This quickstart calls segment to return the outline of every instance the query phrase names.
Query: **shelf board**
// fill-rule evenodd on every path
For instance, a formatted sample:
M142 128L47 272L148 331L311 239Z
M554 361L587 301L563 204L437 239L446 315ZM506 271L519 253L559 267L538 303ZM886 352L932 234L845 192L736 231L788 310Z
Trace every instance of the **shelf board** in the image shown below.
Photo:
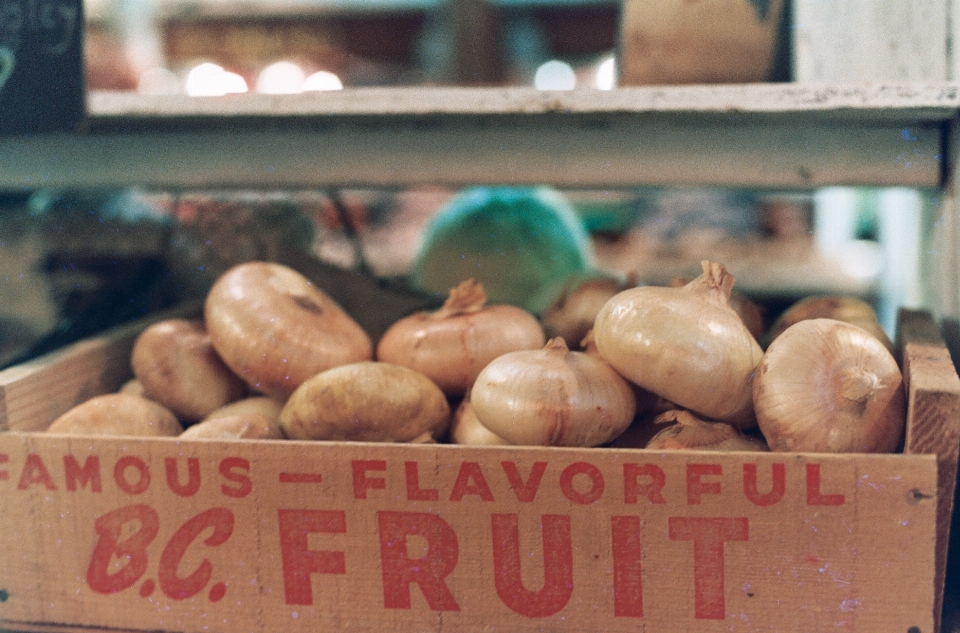
M729 86L638 87L549 93L528 88L351 88L343 91L294 95L237 95L213 99L97 92L88 96L88 118L80 132L0 139L0 189L139 185L149 187L258 187L271 188L341 186L400 187L413 184L549 183L579 187L625 187L641 185L716 185L808 188L831 184L860 184L934 187L941 185L944 126L960 110L960 84L912 84L845 86L782 84L753 84Z

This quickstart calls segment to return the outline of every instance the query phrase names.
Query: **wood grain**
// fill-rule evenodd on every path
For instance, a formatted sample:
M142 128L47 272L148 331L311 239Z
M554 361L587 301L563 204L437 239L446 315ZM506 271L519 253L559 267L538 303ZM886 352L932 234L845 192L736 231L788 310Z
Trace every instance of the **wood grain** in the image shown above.
M938 622L941 613L949 543L960 448L960 380L939 329L929 313L915 310L900 309L897 334L908 397L908 419L904 452L911 454L933 454L937 456L938 468L937 517L936 584L938 588L935 612Z

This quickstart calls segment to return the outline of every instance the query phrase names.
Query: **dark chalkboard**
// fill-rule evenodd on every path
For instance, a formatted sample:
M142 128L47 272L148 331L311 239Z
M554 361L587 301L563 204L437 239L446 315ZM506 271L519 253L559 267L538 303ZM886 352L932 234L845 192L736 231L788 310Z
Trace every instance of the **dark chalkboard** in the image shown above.
M83 40L84 26L82 0L0 0L0 134L16 134L70 130L83 118L85 110L85 84L83 58Z

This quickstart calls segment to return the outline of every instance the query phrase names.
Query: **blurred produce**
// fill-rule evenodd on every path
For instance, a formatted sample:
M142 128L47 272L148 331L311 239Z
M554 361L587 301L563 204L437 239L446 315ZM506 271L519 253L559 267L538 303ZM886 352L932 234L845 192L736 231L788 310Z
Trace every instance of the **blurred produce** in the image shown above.
M410 283L415 288L442 295L466 279L474 278L484 285L490 302L516 305L536 314L541 313L558 294L569 275L585 273L593 268L593 257L588 235L569 203L560 192L550 188L476 187L464 190L437 213L427 228L418 254L409 274Z

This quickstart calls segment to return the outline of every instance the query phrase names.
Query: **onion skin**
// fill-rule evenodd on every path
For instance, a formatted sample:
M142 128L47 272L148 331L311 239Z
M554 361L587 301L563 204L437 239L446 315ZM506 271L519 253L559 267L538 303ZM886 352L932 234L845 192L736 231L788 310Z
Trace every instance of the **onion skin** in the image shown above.
M284 400L308 378L330 368L372 359L373 349L371 338L339 305L302 275L289 267L269 262L249 262L233 267L221 276L209 291L205 304L205 321L214 347L228 366L257 392Z
M161 405L146 398L126 393L114 393L94 397L72 408L60 416L48 427L47 432L53 434L68 434L98 436L113 436L172 437L180 435L183 431L181 424L173 413Z
M376 361L366 361L333 368L315 375L300 386L285 404L280 416L281 426L288 438L306 440L389 442L407 442L427 432L438 438L448 430L450 419L450 406L443 392L423 374L402 366Z
M769 451L768 446L762 439L742 434L738 429L726 423L701 420L688 411L682 410L673 410L660 415L652 424L662 428L646 443L646 448L657 450L702 450L725 451Z
M183 420L196 421L226 404L242 397L246 391L246 384L226 366L212 345L211 340L201 320L167 319L148 326L135 340L131 355L131 366L136 379L143 385L143 395L165 406Z
M383 334L377 346L376 360L404 366L422 373L435 382L449 398L462 396L473 384L480 372L490 361L507 352L541 348L546 340L542 327L536 317L522 308L504 304L486 305L487 298L482 285L471 278L451 290L445 305L435 312L419 312L400 319Z
M464 398L455 410L450 430L450 440L452 444L481 446L488 445L509 445L509 442L491 431L478 420L468 397Z
M808 319L792 325L772 342L761 363L754 382L754 398L759 427L772 451L824 452L829 453L888 453L897 450L902 440L906 422L906 397L901 373L894 357L876 337L855 325L832 319Z
M515 445L592 447L604 444L621 434L630 424L635 414L636 404L633 388L603 360L580 351L570 351L562 337L549 340L543 349L508 353L491 362L481 373L471 390L470 401L479 422L496 435Z
M647 416L662 406L665 402L661 397L633 383L628 381L628 383L634 391L636 409L634 417ZM597 351L593 336L593 330L589 329L580 344L583 352L589 355L592 355L601 360L604 360Z
M764 307L743 295L736 292L731 292L728 303L740 317L744 324L757 341L761 341L766 333L766 311ZM671 287L681 287L693 280L689 278L678 277L671 280Z
M179 437L183 439L218 439L223 440L246 439L284 439L283 433L279 425L278 421L264 415L255 413L243 413L210 418L189 427Z
M734 281L722 264L703 262L704 274L680 288L646 286L624 290L607 302L597 317L592 333L598 354L627 379L667 400L710 419L729 422L742 429L755 427L752 397L753 374L764 352L738 315L729 305L728 300Z

